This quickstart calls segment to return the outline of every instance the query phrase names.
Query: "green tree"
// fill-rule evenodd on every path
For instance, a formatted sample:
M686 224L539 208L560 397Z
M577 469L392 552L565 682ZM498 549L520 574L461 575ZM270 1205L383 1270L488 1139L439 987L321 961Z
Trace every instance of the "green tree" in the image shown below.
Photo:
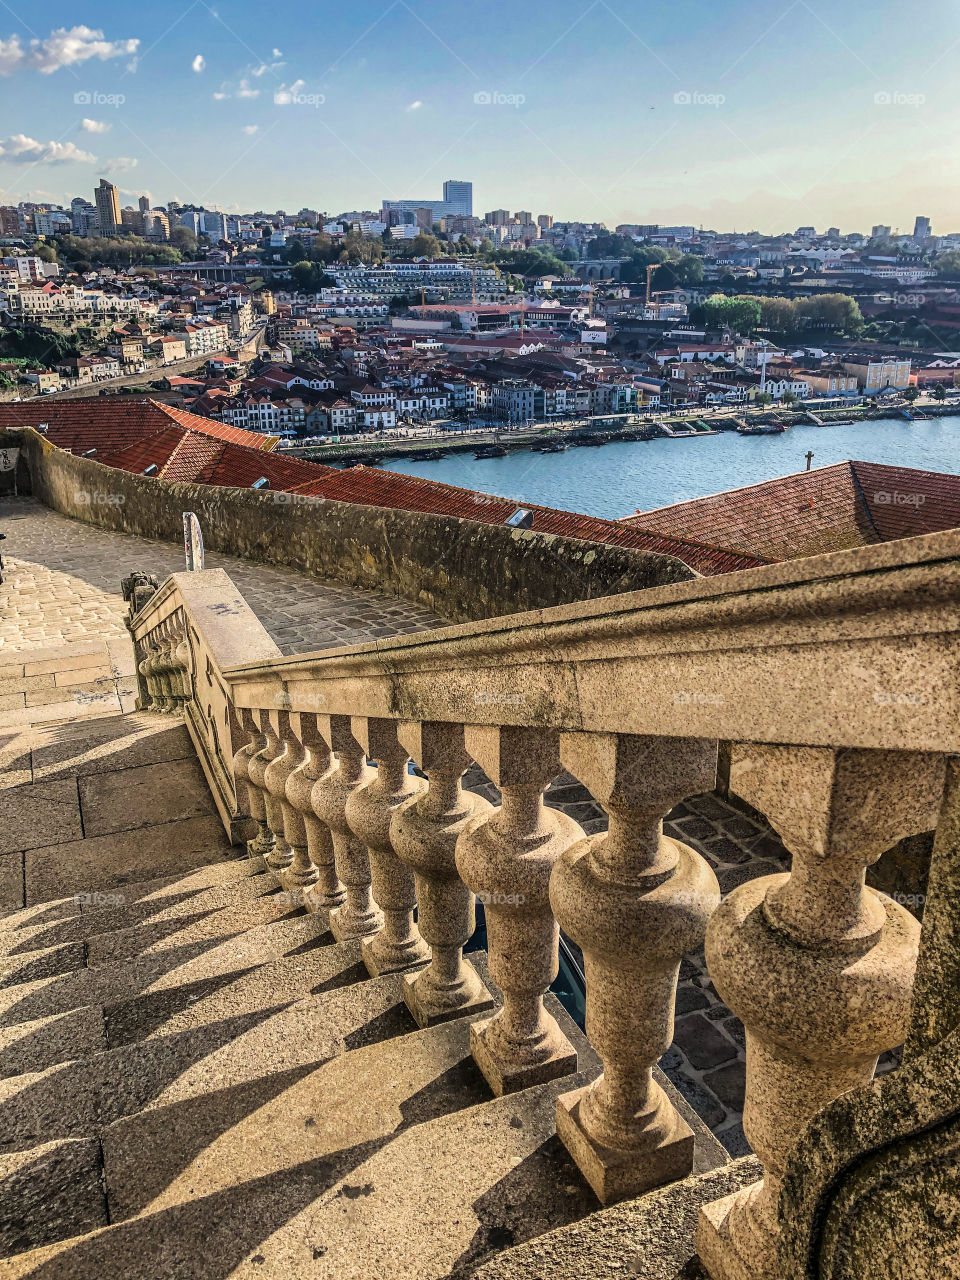
M188 227L181 225L170 228L170 244L188 258L196 254L198 247L198 239L195 233Z
M913 403L918 397L920 393L916 387L910 386L903 391L903 398L909 402L907 403Z
M725 326L739 333L749 334L760 325L761 308L759 301L754 298L741 296L731 298L721 294L714 294L704 303L704 315L707 326L711 328L720 328Z
M955 250L939 254L933 263L938 275L943 278L960 279L960 251Z
M441 246L439 240L433 235L422 232L411 241L414 257L436 258L441 256Z
M765 330L779 332L792 332L797 326L796 310L792 300L782 297L760 298L761 316L761 325Z
M932 394L933 398L942 403L946 398L946 390L942 385L938 385L933 389Z

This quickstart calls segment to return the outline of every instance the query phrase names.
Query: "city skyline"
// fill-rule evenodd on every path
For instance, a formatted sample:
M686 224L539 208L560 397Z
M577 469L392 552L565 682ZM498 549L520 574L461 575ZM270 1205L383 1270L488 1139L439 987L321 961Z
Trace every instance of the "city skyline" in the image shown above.
M0 25L0 90L6 126L0 139L0 204L28 199L61 203L91 192L102 175L118 185L124 205L146 192L157 205L172 199L234 211L310 207L332 213L418 198L455 172L474 182L474 210L503 206L552 213L560 220L702 224L719 230L783 232L804 224L866 232L879 220L907 234L920 208L943 233L958 229L957 111L949 74L950 40L926 34L948 28L953 5L936 2L923 33L904 24L891 4L874 5L868 16L827 12L800 0L777 13L750 1L718 14L699 1L650 7L642 21L603 0L552 5L549 22L530 24L514 7L493 0L490 23L451 23L450 7L428 0L332 7L309 30L265 31L262 12L247 2L211 7L202 1L182 11L134 11L113 3L45 6L44 28L31 30L26 16L9 9ZM894 42L884 19L897 23Z

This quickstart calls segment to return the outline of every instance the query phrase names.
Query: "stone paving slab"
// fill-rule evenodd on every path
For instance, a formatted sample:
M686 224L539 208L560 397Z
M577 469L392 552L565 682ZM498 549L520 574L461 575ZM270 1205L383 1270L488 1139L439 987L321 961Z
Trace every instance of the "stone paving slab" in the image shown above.
M123 621L127 608L120 595L120 579L136 569L164 577L185 567L181 545L107 531L59 515L29 497L0 499L0 524L7 536L3 563L10 568L0 592L0 679L18 652L98 638L128 641ZM377 637L397 635L444 625L438 615L406 600L333 583L282 566L261 564L216 552L206 552L207 568L224 568L284 655L365 642ZM29 653L31 667L43 662L39 654Z

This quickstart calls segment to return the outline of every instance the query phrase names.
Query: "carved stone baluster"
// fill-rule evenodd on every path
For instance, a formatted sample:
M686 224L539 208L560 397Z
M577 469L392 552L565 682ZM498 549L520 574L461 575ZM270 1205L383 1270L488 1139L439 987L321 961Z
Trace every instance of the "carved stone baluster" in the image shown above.
M156 705L156 710L161 714L167 714L172 708L172 700L169 694L166 678L167 644L165 623L161 623L152 634L151 638L155 649L154 655L150 661L150 686Z
M345 902L330 912L330 927L338 941L370 936L383 927L383 917L372 898L369 854L364 843L355 836L346 819L345 806L351 794L373 780L373 770L368 767L363 749L352 735L349 717L341 715L318 716L319 729L328 746L338 756L339 766L319 779L312 793L313 810L332 833L336 872L346 891Z
M140 643L145 655L139 663L138 667L142 681L142 688L146 696L141 697L142 704L138 709L154 711L159 711L159 701L153 675L153 663L158 651L153 634L145 637Z
M478 895L485 908L491 976L503 991L504 1006L494 1017L471 1025L472 1055L497 1096L576 1071L577 1053L543 1005L543 997L558 972L558 928L550 909L548 891L550 871L560 854L584 834L570 817L544 806L542 792L561 769L558 753L558 735L552 730L468 725L465 732L466 749L501 789L502 803L485 822L459 836L455 861L463 881Z
M276 738L272 742L264 727L266 713L244 711L245 721L249 714L252 727L250 731L256 733L262 742L259 748L250 758L248 765L248 780L252 787L256 788L262 808L262 817L259 811L252 814L258 822L260 833L249 848L251 855L263 857L268 867L272 866L270 859L274 856L276 848L276 834L268 804L268 794L265 783L265 772L277 748Z
M308 910L316 912L327 911L345 902L346 892L337 875L333 841L330 829L317 815L314 802L318 782L329 777L338 767L326 742L318 730L316 716L309 713L290 716L297 735L310 754L300 774L290 776L301 778L306 802L302 810L307 842L307 854L310 864L317 871L316 879L304 890L304 904ZM288 781L288 798L300 808L300 798L293 800Z
M249 735L249 742L237 751L233 759L233 767L238 807L245 810L258 827L258 835L247 843L248 853L253 858L264 856L272 846L272 834L267 826L265 805L262 787L251 778L251 762L266 744L266 738L261 734L250 709L239 709L236 714L243 732Z
M582 947L586 980L586 1030L604 1065L604 1073L590 1085L557 1098L557 1132L603 1204L638 1195L661 1183L686 1176L693 1167L694 1135L652 1076L652 1067L672 1042L676 987L682 955L702 946L708 918L721 900L716 877L704 859L688 846L662 835L662 818L682 797L714 788L718 748L716 741L592 733L561 734L560 753L564 766L586 785L610 816L609 832L590 836L565 851L555 865L550 881L550 900L560 927Z
M456 872L455 854L457 837L477 826L492 813L492 805L481 796L461 790L461 779L470 762L464 747L463 727L454 723L402 721L398 732L401 743L428 777L429 786L413 804L394 812L389 833L396 855L414 872L420 933L432 951L429 967L404 979L404 1000L420 1027L493 1008L494 1000L472 965L462 957L462 949L475 930L475 898Z
M734 889L714 915L707 931L707 961L716 990L746 1026L747 1082L743 1127L765 1170L762 1181L701 1209L696 1245L713 1280L763 1280L778 1276L778 1199L787 1156L811 1116L841 1094L872 1079L879 1054L904 1042L921 926L905 908L865 885L865 868L902 837L935 827L945 775L945 757L922 753L761 745L734 748L730 786L769 818L794 856L791 874L758 878Z
M173 655L176 664L178 683L178 691L181 707L185 706L193 696L192 669L192 654L188 638L186 619L181 616Z
M264 786L264 776L266 761L260 754L266 747L266 738L250 709L243 707L237 712L243 732L250 734L250 744L239 749L233 759L233 775L242 783L247 802L247 809L257 826L257 835L247 842L247 851L251 858L265 858L274 847L274 835L266 821L266 806ZM237 801L242 799L238 794Z
M175 714L179 705L175 692L173 652L176 644L172 634L172 620L167 618L161 626L161 654L156 667L163 693L163 710L165 714Z
M267 747L264 754L268 759L264 773L265 803L268 823L275 836L275 847L266 858L267 865L283 880L287 869L292 863L294 855L285 835L286 819L288 804L285 793L286 780L299 761L291 751L291 737L289 729L289 713L285 711L260 711L257 716L267 739ZM297 742L296 751L301 746Z
M373 899L383 913L384 926L374 937L366 939L361 946L364 962L371 976L423 967L429 960L429 953L413 918L417 900L413 873L397 856L391 842L391 818L414 803L426 787L426 782L408 773L408 753L398 740L396 720L378 718L352 717L352 734L378 767L375 779L366 786L353 792L346 801L346 818L354 834L366 845L370 857Z
M284 882L302 893L306 904L306 891L319 880L319 870L311 861L308 842L307 818L317 822L312 810L311 795L317 776L315 768L311 768L312 760L306 739L309 733L309 727L304 731L304 721L309 725L310 718L296 713L289 716L289 730L296 760L295 766L286 778L285 837L293 853L293 860L284 873Z

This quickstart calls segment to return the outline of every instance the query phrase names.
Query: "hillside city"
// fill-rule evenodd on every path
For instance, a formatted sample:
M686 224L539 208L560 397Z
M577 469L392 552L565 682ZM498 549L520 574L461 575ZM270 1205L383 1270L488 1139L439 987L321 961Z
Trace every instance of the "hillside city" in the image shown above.
M345 437L390 440L486 427L514 429L539 425L688 434L735 424L741 430L778 429L777 409L859 409L882 402L945 401L960 389L960 232L939 235L923 215L907 234L884 224L850 235L808 226L780 234L718 232L692 226L566 222L549 214L497 209L475 216L471 182L446 180L441 199L384 200L378 210L230 213L180 204L120 206L118 187L101 178L91 200L78 196L66 207L25 202L0 208L0 398L9 402L42 395L147 393L197 414L300 444L342 443ZM736 416L750 408L753 426Z

